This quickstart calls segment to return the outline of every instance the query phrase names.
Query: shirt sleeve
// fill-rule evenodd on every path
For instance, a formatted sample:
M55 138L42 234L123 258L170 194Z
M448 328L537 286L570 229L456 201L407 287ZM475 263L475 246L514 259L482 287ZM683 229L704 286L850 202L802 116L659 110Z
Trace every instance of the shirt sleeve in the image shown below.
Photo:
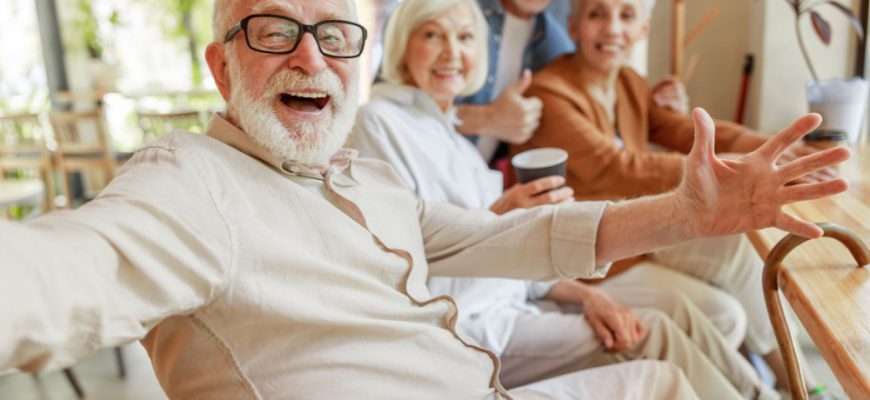
M167 149L151 148L139 152L98 198L75 211L53 212L26 224L0 222L0 372L12 368L34 371L70 365L101 348L120 345L140 339L167 316L191 313L209 302L225 287L234 252L229 228L216 206L208 182L215 182L209 172L196 162Z
M607 205L607 202L581 202L516 210L500 216L485 210L466 210L447 204L421 202L418 210L426 255L432 276L473 277L498 277L518 279L544 280L603 277L610 265L596 266L595 261L595 244L599 222Z
M527 281L528 293L528 301L534 302L543 299L550 291L559 281L557 279L552 281L543 282L531 281Z
M365 108L359 111L357 121L351 135L349 145L353 148L358 150L361 157L378 159L386 162L394 168L400 177L414 193L418 194L419 187L417 183L401 148L401 144L396 142L396 132L392 132L390 126L377 115L390 115L390 113ZM375 106L370 104L369 108Z

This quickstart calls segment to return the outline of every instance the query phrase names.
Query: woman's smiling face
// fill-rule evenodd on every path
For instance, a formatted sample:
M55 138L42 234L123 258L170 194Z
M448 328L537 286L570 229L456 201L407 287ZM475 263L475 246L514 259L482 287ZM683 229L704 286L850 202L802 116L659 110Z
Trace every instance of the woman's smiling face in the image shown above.
M585 0L574 14L570 26L570 33L575 42L578 54L582 57L584 64L602 73L610 73L618 69L627 61L636 42L645 38L649 28L649 21L643 10L643 0Z
M440 105L445 109L452 105L454 99L466 89L470 76L477 62L476 40L483 40L475 37L475 21L473 12L468 5L461 4L452 8L435 18L425 22L411 32L403 62L406 73L406 83L421 89L430 95Z

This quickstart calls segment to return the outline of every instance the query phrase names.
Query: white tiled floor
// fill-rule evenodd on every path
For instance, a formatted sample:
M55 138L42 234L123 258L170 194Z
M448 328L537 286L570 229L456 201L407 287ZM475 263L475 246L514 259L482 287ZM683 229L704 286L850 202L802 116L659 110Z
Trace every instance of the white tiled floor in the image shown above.
M100 351L89 359L75 366L73 370L85 392L88 400L160 400L166 398L156 379L145 350L136 342L123 348L127 377L123 379L119 377L113 349ZM0 400L76 400L76 395L61 371L42 373L37 376L23 373L0 377Z
M127 376L124 380L118 377L113 350L103 350L88 360L75 366L74 371L85 391L89 400L160 400L166 398L156 380L149 360L143 348L137 343L124 347L125 364L127 368ZM29 374L18 374L0 377L0 400L75 400L76 396L61 372L49 372L35 377ZM809 367L838 399L847 399L842 389L816 349L811 346L806 346L806 340L802 340L808 360Z

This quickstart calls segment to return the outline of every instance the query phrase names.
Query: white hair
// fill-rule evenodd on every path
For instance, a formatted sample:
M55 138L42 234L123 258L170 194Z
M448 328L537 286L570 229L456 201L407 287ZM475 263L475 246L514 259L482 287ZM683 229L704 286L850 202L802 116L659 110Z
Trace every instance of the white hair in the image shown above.
M639 0L642 2L641 17L644 18L650 18L654 9L657 0ZM580 11L586 0L572 0L572 8L569 19L574 19Z
M403 60L411 33L423 24L436 18L450 9L460 5L466 5L471 9L474 17L474 38L476 42L476 51L477 61L473 71L471 71L466 87L459 95L464 96L474 94L485 84L488 70L488 39L489 29L486 21L475 0L404 0L396 8L389 19L384 35L385 41L380 76L386 82L397 84L402 84L406 82L407 74Z
M213 33L213 41L217 43L223 43L226 34L233 25L238 22L233 19L235 9L242 0L214 0L212 17ZM350 12L355 20L357 15L355 0L346 0Z
M213 33L213 41L217 43L222 43L226 34L230 27L236 23L233 19L234 11L238 4L242 0L214 0L212 17Z

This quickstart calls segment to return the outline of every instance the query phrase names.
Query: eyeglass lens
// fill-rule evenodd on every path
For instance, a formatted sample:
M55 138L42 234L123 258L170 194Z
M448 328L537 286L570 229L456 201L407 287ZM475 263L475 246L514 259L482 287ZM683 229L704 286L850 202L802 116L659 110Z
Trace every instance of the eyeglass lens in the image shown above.
M264 16L249 19L247 26L247 38L251 46L257 50L271 52L286 52L294 49L303 33L302 26L295 22L280 18ZM338 21L333 22L324 22L316 25L315 36L321 50L324 54L342 57L359 55L363 44L364 32L362 28L354 24Z

